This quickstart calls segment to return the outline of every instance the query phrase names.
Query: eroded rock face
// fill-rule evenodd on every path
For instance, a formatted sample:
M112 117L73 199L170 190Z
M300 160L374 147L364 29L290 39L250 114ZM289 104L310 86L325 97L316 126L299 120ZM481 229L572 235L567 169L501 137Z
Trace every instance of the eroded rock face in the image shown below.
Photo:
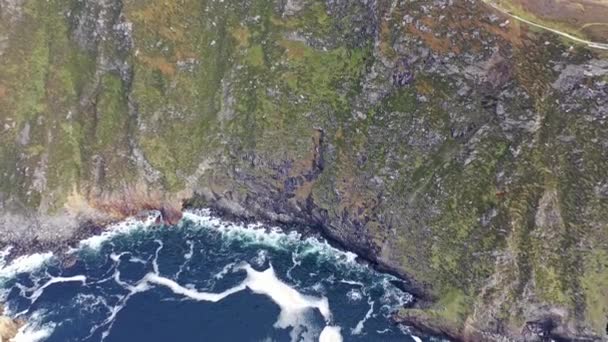
M314 226L329 238L382 267L411 281L411 289L420 299L418 307L404 310L396 319L460 339L531 340L547 337L603 339L608 321L608 191L608 77L605 54L565 43L550 33L533 32L477 1L334 1L129 1L28 1L10 2L1 15L19 8L19 20L0 23L0 242L50 248L47 241L65 241L97 230L100 225L145 210L159 209L168 223L178 220L183 206L212 207L239 218Z

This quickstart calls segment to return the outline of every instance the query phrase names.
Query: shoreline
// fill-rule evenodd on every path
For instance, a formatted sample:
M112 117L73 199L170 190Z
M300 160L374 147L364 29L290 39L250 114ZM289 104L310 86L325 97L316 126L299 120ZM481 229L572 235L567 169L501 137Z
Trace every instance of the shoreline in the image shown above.
M302 234L302 238L311 237L320 237L333 247L340 250L356 254L356 261L369 267L378 272L390 275L397 279L391 282L401 290L410 294L415 298L407 308L416 307L423 303L428 303L430 297L419 289L410 286L410 282L396 271L374 260L369 256L356 251L333 238L324 234L323 230L315 225L306 225L302 223L282 223L267 219L240 215L217 208L201 208L189 207L181 211L179 221L183 220L183 214L187 212L196 213L197 210L208 210L210 216L232 224L245 225L257 223L267 226L277 227L286 232L295 231ZM53 242L41 242L36 239L25 241L0 241L0 249L10 248L5 258L7 264L20 257L37 253L52 253L61 264L72 262L72 258L67 252L71 249L77 247L80 242L112 230L112 227L126 219L104 222L103 224L90 221L82 222L69 239ZM27 322L17 317L4 316L2 303L0 303L0 336L9 341L16 336L18 332ZM448 338L453 341L462 340L449 335L442 329L437 329L432 325L425 326L416 323L416 321L407 322L393 316L389 322L396 325L403 324L418 332L439 337ZM176 222L168 222L163 219L163 212L155 210L145 210L130 218L143 223L153 215L156 215L155 221L150 227L154 229L164 226L174 226Z
M352 248L325 233L323 229L314 224L294 223L283 223L263 218L256 218L249 216L243 216L216 208L201 208L189 207L180 212L180 219L176 222L168 222L162 218L162 211L146 210L130 218L142 222L152 214L157 211L156 226L166 225L171 226L176 225L182 218L183 213L199 210L209 210L209 215L229 223L244 225L259 223L268 226L276 226L285 232L296 231L304 238L311 236L321 237L333 247L346 252L351 252L357 255L357 261L370 267L378 272L390 275L400 280L397 285L401 290L410 293L416 298L416 302L421 301L431 301L432 297L422 289L411 285L410 280L395 269L381 263L356 248ZM9 262L21 256L37 253L52 252L60 261L64 261L68 250L75 247L82 241L92 237L99 236L115 225L129 218L125 218L99 223L88 221L82 222L69 239L53 242L40 242L37 238L27 241L12 241L8 242L0 240L0 250L11 246L10 252L6 255L5 260Z

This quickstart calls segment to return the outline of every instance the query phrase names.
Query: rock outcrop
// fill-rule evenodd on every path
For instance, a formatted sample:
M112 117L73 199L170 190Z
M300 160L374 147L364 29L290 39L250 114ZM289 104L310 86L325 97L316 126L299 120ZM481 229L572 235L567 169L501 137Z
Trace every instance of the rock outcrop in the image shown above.
M22 325L22 323L18 321L2 315L1 313L4 311L2 306L0 304L0 342L10 342L17 334L19 329Z

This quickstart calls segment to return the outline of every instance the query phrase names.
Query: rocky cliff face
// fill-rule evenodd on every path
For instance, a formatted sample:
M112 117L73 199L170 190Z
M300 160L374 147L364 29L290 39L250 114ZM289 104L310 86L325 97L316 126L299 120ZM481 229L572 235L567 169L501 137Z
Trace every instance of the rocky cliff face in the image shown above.
M608 312L608 60L605 55L511 20L480 1L462 0L407 1L395 0L166 1L162 0L0 0L0 229L3 243L51 246L88 227L148 209L161 209L169 222L178 218L182 206L212 207L240 217L315 226L330 238L381 266L410 280L419 304L400 312L396 319L465 340L607 339Z

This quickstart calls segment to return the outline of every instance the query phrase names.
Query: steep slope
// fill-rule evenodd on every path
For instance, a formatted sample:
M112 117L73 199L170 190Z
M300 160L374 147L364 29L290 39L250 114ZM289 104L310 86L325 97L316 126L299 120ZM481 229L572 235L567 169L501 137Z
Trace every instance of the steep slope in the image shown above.
M416 308L404 309L395 319L465 340L540 339L544 336L605 340L608 313L608 58L507 18L479 1L340 1L195 1L127 0L69 1L1 0L0 5L0 228L2 240L27 246L54 245L99 224L147 209L161 209L169 222L178 219L181 206L212 207L238 217L315 226L330 238L382 267L411 281L411 290L421 298Z

